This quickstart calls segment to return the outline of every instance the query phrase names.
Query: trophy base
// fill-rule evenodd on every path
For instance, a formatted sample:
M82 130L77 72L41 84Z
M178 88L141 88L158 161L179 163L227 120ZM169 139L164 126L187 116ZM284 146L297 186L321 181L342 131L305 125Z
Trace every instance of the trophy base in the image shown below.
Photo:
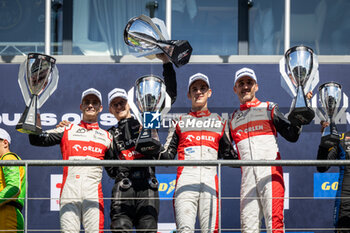
M20 124L20 123L16 125L16 130L22 133L31 134L41 134L42 132L42 128L40 128L37 126L30 125L26 124Z
M159 140L158 141L158 136L156 130L146 129L142 129L142 130L136 142L135 149L135 150L144 155L158 155L158 152L159 154L161 148L161 144Z
M322 136L321 139L321 146L328 147L326 148L337 146L339 144L340 140L340 136L336 134L328 134L330 135Z
M16 130L22 133L31 134L41 134L42 132L40 116L36 107L36 98L32 98L30 105L25 110L16 126Z
M184 40L171 40L165 42L170 46L159 46L170 59L174 65L178 68L188 63L192 53L192 48L188 41Z
M307 107L302 107L300 108L294 108L291 112L288 117L288 120L294 125L306 125L310 123L313 119L315 117L315 113L311 108Z

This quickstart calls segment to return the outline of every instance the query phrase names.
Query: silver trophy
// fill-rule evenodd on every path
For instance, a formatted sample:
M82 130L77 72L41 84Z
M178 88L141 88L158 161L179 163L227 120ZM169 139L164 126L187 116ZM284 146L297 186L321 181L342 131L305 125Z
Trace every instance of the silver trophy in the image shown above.
M315 115L314 111L309 105L309 103L306 98L306 93L313 90L319 81L318 68L318 63L317 58L312 49L308 47L304 46L296 46L291 48L286 52L284 56L280 61L280 72L283 78L282 80L282 86L293 98L291 110L288 116L288 120L295 125L305 125L311 122ZM285 67L287 67L288 72L286 72Z
M131 88L128 93L128 102L130 107L138 121L143 126L135 145L136 151L146 155L151 154L155 154L159 152L161 144L160 145L157 129L159 129L161 124L160 118L169 112L171 105L171 99L167 93L165 83L160 77L152 75L148 75L140 78L135 82L135 87ZM137 107L134 102L134 94L136 97Z
M164 25L164 22L158 19L152 19L144 15L140 15L142 16L135 17L129 20L124 30L124 40L127 45L135 49L139 52L139 55L143 56L160 53L165 53L176 67L182 66L188 63L192 52L192 48L188 41L184 40L170 40L163 35L166 31L165 26L159 26L160 25ZM159 27L156 26L155 21Z
M16 127L19 132L31 134L40 134L42 130L39 109L46 101L52 93L56 90L59 77L56 65L56 59L47 55L36 53L29 53L26 60L20 66L18 77L18 81L26 106L27 106Z
M340 135L336 127L335 120L337 117L342 94L341 85L335 82L328 82L323 84L319 88L319 101L321 105L323 112L323 117L326 121L330 123L329 127L326 127L323 132L321 140L321 144L326 145L337 145L340 139Z

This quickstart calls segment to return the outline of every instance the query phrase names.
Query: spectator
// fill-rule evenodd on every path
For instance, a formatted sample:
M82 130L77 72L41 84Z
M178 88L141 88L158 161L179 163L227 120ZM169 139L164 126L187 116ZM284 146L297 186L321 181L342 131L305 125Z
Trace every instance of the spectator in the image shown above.
M0 172L0 230L3 230L7 232L15 232L24 230L24 220L21 211L24 205L24 201L26 189L25 174L25 168L22 166L2 166ZM5 130L0 128L0 160L21 160L18 155L10 151L11 137Z

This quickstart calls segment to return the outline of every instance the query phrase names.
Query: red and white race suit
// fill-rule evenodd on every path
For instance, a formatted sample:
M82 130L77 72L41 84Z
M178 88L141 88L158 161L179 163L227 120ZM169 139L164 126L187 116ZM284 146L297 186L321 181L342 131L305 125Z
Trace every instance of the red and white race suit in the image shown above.
M277 143L277 131L289 141L295 142L298 138L301 131L300 126L294 126L280 113L276 104L267 102L261 102L257 100L240 106L240 109L233 113L230 123L230 133L232 138L236 145L239 159L244 160L279 160L280 156ZM242 166L241 190L241 222L242 232L250 233L253 232L260 232L261 218L265 217L265 224L268 232L284 232L284 184L282 167L271 167L261 166L257 167L247 166Z
M191 112L175 120L176 126L170 129L166 144L165 149L161 154L161 158L173 159L178 154L178 160L216 160L219 158L234 158L234 152L233 147L229 139L227 121L222 119L218 114L214 114L207 111L200 111L198 112ZM177 230L181 232L193 232L194 230L197 212L202 232L217 232L218 228L218 187L217 168L209 166L184 166L177 169L177 179L174 197L174 202Z
M80 226L82 223L86 232L103 232L104 222L104 210L103 197L101 183L103 167L99 166L85 166L81 167L75 166L70 167L64 167L60 203L60 222L62 232L76 233L80 232ZM105 154L110 147L112 139L108 132L99 128L98 123L86 123L82 121L79 125L73 124L67 126L46 131L42 134L38 135L29 135L30 143L37 146L48 146L60 144L62 156L64 160L103 160Z

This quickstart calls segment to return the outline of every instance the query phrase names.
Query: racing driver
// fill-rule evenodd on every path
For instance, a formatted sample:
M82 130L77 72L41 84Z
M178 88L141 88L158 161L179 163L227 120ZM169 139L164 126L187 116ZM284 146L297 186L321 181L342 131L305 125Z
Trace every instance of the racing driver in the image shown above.
M285 139L291 142L296 142L301 132L301 126L291 124L279 110L277 104L270 102L262 102L257 99L255 95L258 90L257 78L254 71L248 68L242 68L236 72L233 89L237 96L240 102L240 108L234 112L230 121L230 134L236 146L239 158L242 160L279 160L280 156L277 143L277 132L281 134ZM243 233L260 232L261 218L264 216L267 232L284 232L284 184L282 167L278 166L267 167L263 166L258 167L242 166L241 190L241 212L241 227Z
M83 116L80 124L71 124L65 127L61 127L49 130L39 135L29 134L30 144L37 146L50 146L60 144L62 156L64 160L103 160L111 145L112 139L109 133L98 126L98 116L102 109L102 98L100 92L93 88L85 90L82 94L80 108ZM101 183L103 167L99 166L86 166L82 167L74 166L69 167L64 167L60 203L60 223L62 232L79 233L81 224L83 225L86 232L103 232L104 222L104 210L103 197Z
M349 166L340 166L339 174L338 189L337 191L334 209L334 226L337 228L348 228L348 230L335 230L335 232L343 233L350 232L350 194L349 188L350 186L350 179L349 177L350 173ZM322 144L319 145L317 160L350 160L350 131L342 134L341 135L339 144L335 146ZM317 172L326 172L330 167L317 167ZM322 130L330 124L327 122L321 122Z
M112 191L111 210L110 214L111 220L111 229L120 232L130 232L135 227L138 232L157 232L157 228L159 208L159 203L158 182L155 176L155 167L106 167L106 171L111 178L115 179L115 184ZM115 117L118 121L117 125L108 130L113 138L113 142L112 146L113 156L108 156L108 158L123 160L140 160L158 158L159 153L151 154L142 154L135 150L135 144L140 132L140 123L131 114L125 89L115 88L109 92L108 96L109 104L109 110ZM167 92L171 98L173 104L176 98L177 92L176 74L171 63L165 54L157 54L157 57L163 61L163 74Z
M189 78L187 97L191 100L192 106L190 112L174 120L174 127L170 128L166 143L163 150L160 154L160 158L165 159L174 159L177 153L178 160L216 160L219 158L232 159L236 157L229 137L227 121L223 119L216 113L211 113L208 109L207 103L212 94L208 77L201 73L196 73ZM177 231L182 232L194 232L195 223L197 214L199 219L201 232L218 232L218 215L219 211L218 192L218 180L216 167L190 166L180 166L177 170L176 186L174 196L174 203Z

